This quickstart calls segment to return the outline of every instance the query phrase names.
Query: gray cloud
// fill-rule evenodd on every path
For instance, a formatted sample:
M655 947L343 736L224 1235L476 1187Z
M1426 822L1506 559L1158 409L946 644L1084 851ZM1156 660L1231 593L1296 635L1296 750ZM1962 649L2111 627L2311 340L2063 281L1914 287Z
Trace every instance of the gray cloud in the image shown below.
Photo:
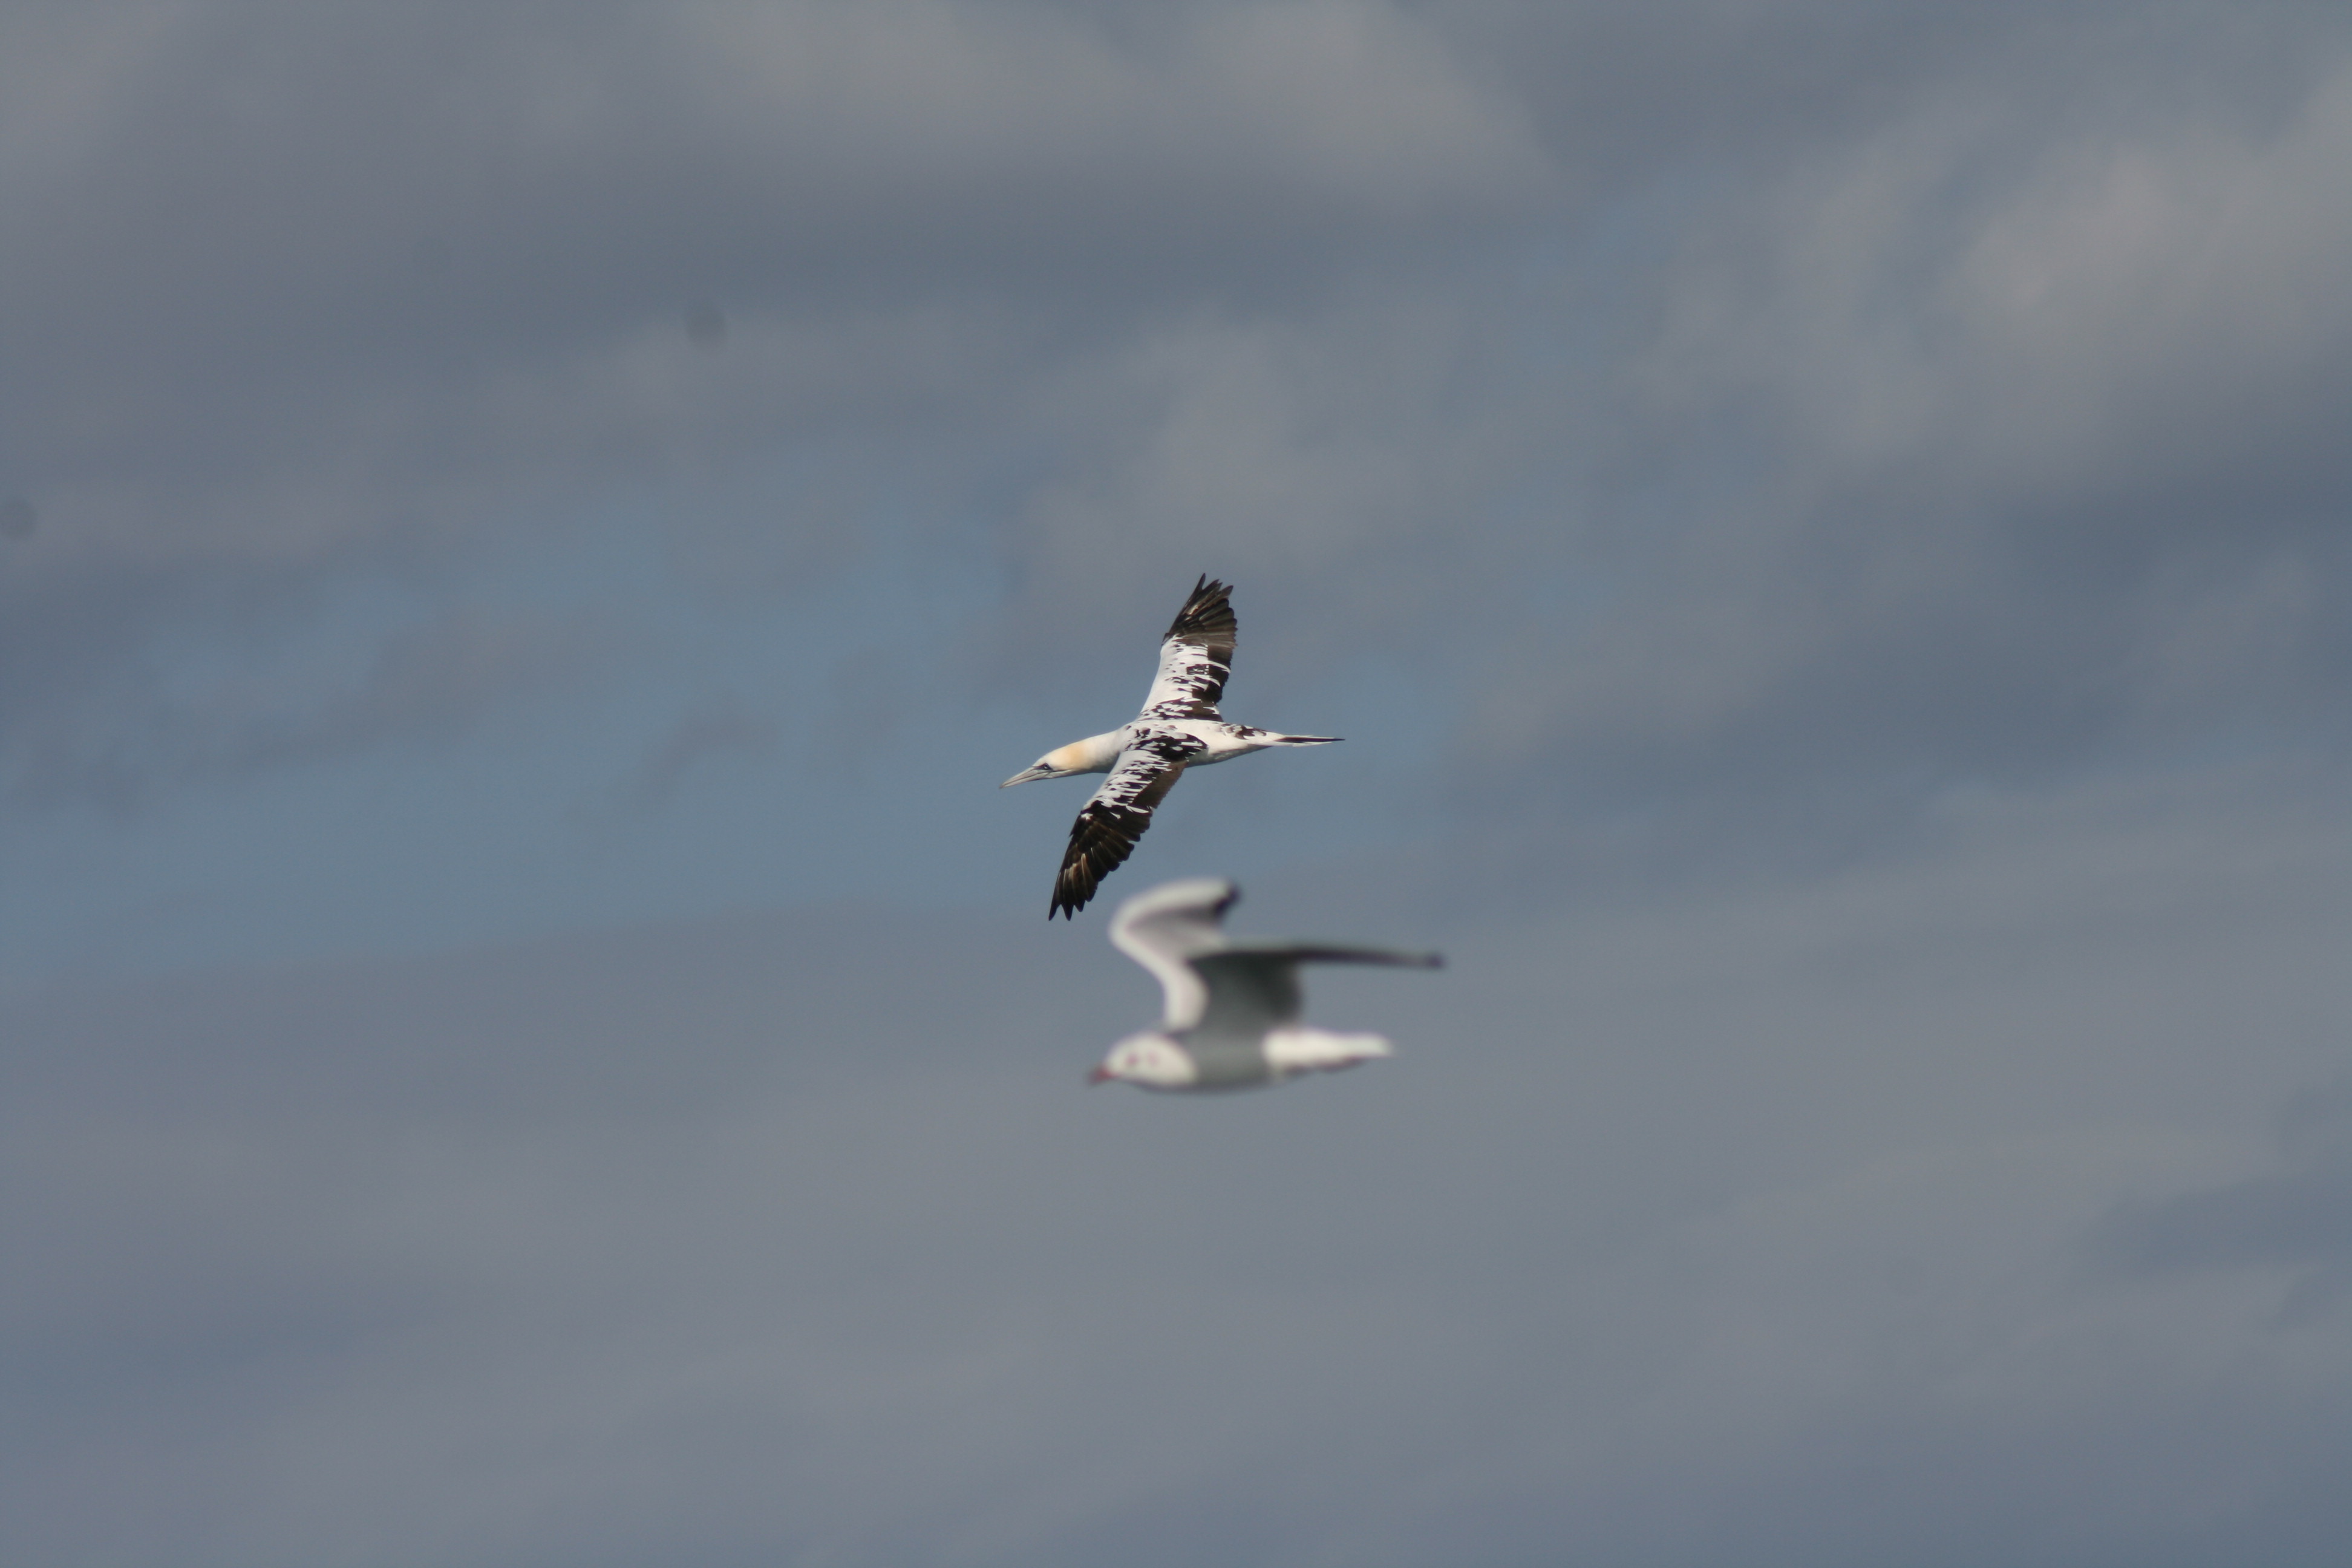
M11 331L13 479L49 520L10 578L90 628L32 654L100 724L134 726L152 593L184 595L196 569L366 575L397 554L463 561L484 535L586 506L611 485L673 496L677 558L704 583L777 594L824 576L914 485L942 533L987 517L1009 625L1108 637L1206 562L1281 596L1301 653L1336 662L1362 624L1480 694L1468 743L1541 765L1583 758L1601 805L1706 790L1737 752L1745 778L1797 790L1832 766L1910 800L1921 777L2023 773L2242 723L2311 726L2344 675L2343 310L2346 38L2294 7L2261 25L2089 15L2060 29L2026 9L1716 7L1669 22L1631 6L1565 12L1334 4L1192 7L690 7L666 13L420 10L392 19L155 10L134 25L31 7L17 15L22 156L0 175L26 223L0 266L44 310ZM822 493L749 505L779 451L824 469ZM990 668L1052 679L1045 645L981 631ZM692 301L724 310L726 353L703 353L677 324Z
M2113 1267L2146 1274L2203 1270L2261 1269L2298 1271L2288 1305L2310 1311L2324 1300L2344 1300L2352 1285L2352 1080L2301 1089L2287 1100L2276 1121L2284 1169L2200 1190L2126 1201L2100 1218L2084 1241L2089 1254Z
M634 810L651 810L666 804L690 773L713 762L732 757L761 757L774 751L782 731L777 721L730 704L693 714L679 721L642 761L625 797Z
M296 444L362 458L407 425L468 455L437 407L455 393L470 425L539 382L618 374L632 342L688 293L710 295L736 316L904 309L940 293L1067 291L1067 279L1149 279L1157 255L1189 233L1194 257L1279 256L1294 234L1473 211L1540 178L1543 162L1505 101L1473 90L1436 38L1383 6L1205 7L1123 39L1049 7L963 10L913 3L884 8L688 6L655 21L612 10L574 12L560 30L526 13L447 8L383 17L259 18L206 10L150 12L139 29L54 12L16 58L44 61L50 79L19 111L29 156L12 170L12 203L29 216L9 270L52 309L21 327L23 441L46 469L192 479L289 460ZM191 549L125 519L109 529L118 549Z
M520 699L581 684L612 657L615 629L585 619L456 611L382 636L359 670L341 679L285 655L297 609L271 603L275 591L244 594L245 637L272 658L204 671L169 670L142 698L134 726L104 713L94 724L92 677L117 685L138 682L148 671L98 666L59 689L46 685L48 668L28 657L15 668L16 771L11 784L17 804L38 808L64 800L95 801L119 812L136 808L158 789L293 763L343 757L395 742L455 740ZM152 584L146 602L169 616L190 584ZM44 616L13 638L29 651L41 651ZM58 607L70 614L89 609L87 599L70 598Z
M17 1267L0 1298L16 1380L5 1485L20 1552L136 1562L741 1562L820 1552L849 1562L1423 1561L1441 1549L1538 1561L1568 1541L1611 1560L1865 1563L1927 1545L1959 1560L2192 1563L2232 1540L2274 1562L2323 1563L2338 1537L2347 1363L2331 1317L2281 1319L2284 1281L2170 1268L2081 1276L2082 1241L2143 1193L2197 1192L2273 1157L2263 1115L2342 1051L2262 1010L2329 1007L2343 940L2341 843L2320 823L2175 806L2130 818L2112 801L2078 803L2098 835L2041 805L1984 814L1924 863L1592 900L1554 924L1420 927L1455 963L1418 988L1364 975L1318 984L1318 1015L1388 1027L1404 1049L1384 1070L1208 1106L1087 1092L1078 1069L1150 1005L1149 984L1095 942L1037 943L1033 924L845 909L654 927L434 958L10 994L5 1142ZM1276 931L1309 904L1334 932L1331 900L1276 886L1244 908L1244 930ZM2295 1161L2334 1161L2331 1121L2304 1099L2283 1120ZM136 1507L94 1507L137 1476Z
M957 492L998 464L972 443L1020 439L1024 391L1073 351L1125 340L1157 302L1286 278L1381 238L1523 207L1544 188L1546 161L1511 102L1481 89L1433 30L1384 5L1208 6L1131 26L1051 7L906 6L703 7L666 14L423 11L392 20L158 8L100 18L40 6L12 12L16 159L0 171L0 196L18 216L0 273L13 295L42 302L8 329L9 477L50 523L11 563L11 606L53 605L75 629L26 650L46 691L121 739L172 700L148 670L159 628L222 619L205 580L347 582L425 559L460 572L482 542L599 505L606 486L702 496L681 559L728 585L801 584L914 474ZM810 452L836 474L836 502L773 525L774 501L746 509L743 468ZM714 359L676 330L683 299L724 308L729 352Z
M432 879L394 947L431 948L492 883L540 923L787 899L820 907L319 967L0 987L10 1268L0 1282L10 1557L180 1563L1532 1562L2115 1564L2333 1562L2347 1530L2340 1094L2343 831L2352 335L2352 30L2326 8L1294 4L405 8L396 13L14 5L0 26L0 491L38 524L0 542L0 743L12 846L71 813L465 748L577 704L547 816L620 801L604 830ZM1067 942L950 906L983 819L897 776L995 778L1136 694L1139 636L1203 568L1242 582L1244 718L1349 717L1346 772L1209 781L1127 874L1249 868L1251 926L1447 946L1455 966L1425 990L1335 978L1318 1012L1398 1036L1395 1069L1204 1109L1081 1093L1076 1074L1150 998L1087 927ZM37 920L243 919L202 866L106 902L72 847L38 855ZM835 908L797 879L624 881L622 839L646 860L744 863L772 841L835 845L880 905ZM779 792L700 839L657 835L772 747ZM415 769L423 831L464 833L481 785ZM318 901L370 904L391 837Z

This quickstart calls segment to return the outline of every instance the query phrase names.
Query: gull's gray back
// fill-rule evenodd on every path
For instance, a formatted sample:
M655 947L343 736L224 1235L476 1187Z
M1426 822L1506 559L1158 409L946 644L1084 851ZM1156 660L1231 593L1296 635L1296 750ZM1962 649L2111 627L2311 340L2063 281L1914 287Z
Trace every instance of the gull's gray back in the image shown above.
M1223 1048L1226 1041L1238 1041L1255 1051L1268 1032L1297 1021L1307 999L1297 983L1300 963L1385 963L1414 969L1435 969L1438 958L1427 952L1391 952L1383 947L1313 947L1293 943L1253 942L1202 953L1187 960L1209 994L1197 1023L1183 1035L1185 1049L1197 1058L1206 1048Z
M1272 1029L1299 1018L1304 1002L1297 971L1301 955L1290 948L1249 948L1235 946L1194 956L1189 961L1206 986L1207 1001L1193 1035L1231 1036L1257 1039Z

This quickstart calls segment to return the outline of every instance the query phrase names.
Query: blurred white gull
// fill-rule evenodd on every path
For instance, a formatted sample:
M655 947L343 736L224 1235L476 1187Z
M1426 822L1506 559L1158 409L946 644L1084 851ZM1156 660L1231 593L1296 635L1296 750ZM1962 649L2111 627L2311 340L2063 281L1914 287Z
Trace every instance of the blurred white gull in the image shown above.
M1118 1042L1090 1075L1092 1084L1119 1079L1159 1091L1211 1091L1265 1086L1308 1071L1339 1069L1393 1054L1389 1041L1376 1035L1335 1033L1302 1025L1297 966L1307 962L1438 968L1440 955L1319 944L1231 942L1222 931L1222 918L1240 897L1234 884L1221 879L1192 879L1162 884L1123 902L1111 921L1110 941L1160 980L1165 994L1164 1018L1157 1030L1132 1035Z
M1092 899L1101 879L1125 860L1150 825L1153 810L1188 766L1207 765L1269 748L1331 743L1337 737L1290 735L1224 722L1216 706L1230 671L1238 626L1229 603L1230 586L1202 575L1163 639L1158 673L1138 718L1121 727L1059 747L1000 786L1093 773L1110 774L1076 817L1056 880L1049 913L1072 917Z

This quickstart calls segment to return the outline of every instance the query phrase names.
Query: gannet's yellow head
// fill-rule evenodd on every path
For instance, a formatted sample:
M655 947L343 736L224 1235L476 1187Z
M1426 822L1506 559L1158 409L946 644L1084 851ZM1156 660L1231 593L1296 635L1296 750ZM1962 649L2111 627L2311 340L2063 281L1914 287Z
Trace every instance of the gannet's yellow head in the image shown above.
M1075 773L1098 770L1093 766L1093 757L1088 744L1082 741L1065 745L1047 753L1030 767L1004 782L1001 788L1035 780L1068 776Z

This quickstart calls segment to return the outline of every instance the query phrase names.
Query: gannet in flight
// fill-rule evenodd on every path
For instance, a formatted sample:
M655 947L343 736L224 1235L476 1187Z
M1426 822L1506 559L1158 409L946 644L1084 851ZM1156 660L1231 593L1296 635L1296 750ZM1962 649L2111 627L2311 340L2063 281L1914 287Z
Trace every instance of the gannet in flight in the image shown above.
M1121 727L1059 747L1000 786L1092 773L1110 774L1076 817L1055 883L1049 913L1073 918L1092 898L1101 879L1125 860L1150 825L1153 810L1187 768L1208 765L1272 747L1328 744L1338 738L1290 735L1224 722L1216 706L1230 671L1237 625L1229 604L1230 586L1202 575L1163 639L1159 668L1139 717Z
M1393 1054L1389 1041L1376 1035L1333 1033L1302 1025L1297 965L1307 963L1342 963L1437 968L1441 956L1329 945L1231 942L1221 931L1222 918L1240 896L1234 884L1220 878L1168 882L1124 901L1111 921L1110 941L1160 980L1165 994L1164 1017L1159 1029L1132 1035L1118 1042L1088 1078L1091 1084L1120 1079L1157 1090L1202 1091L1259 1087L1314 1070L1335 1070Z

